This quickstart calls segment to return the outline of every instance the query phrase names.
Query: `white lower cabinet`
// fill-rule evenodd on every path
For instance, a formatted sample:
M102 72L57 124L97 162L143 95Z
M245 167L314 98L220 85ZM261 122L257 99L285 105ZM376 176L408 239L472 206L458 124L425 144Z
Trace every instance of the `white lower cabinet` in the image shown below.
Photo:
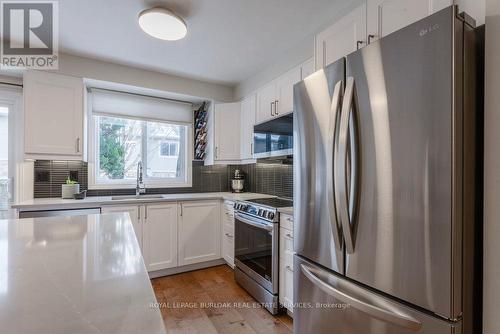
M220 201L190 201L188 202L180 202L178 205L178 265L186 265L204 262L214 260L221 258L220 245Z
M146 267L148 271L155 271L175 267L177 266L177 203L168 203L166 204L153 204L141 205L119 206L106 206L101 208L101 213L125 212L129 213L139 245L141 249Z
M222 256L228 265L234 268L234 207L233 209L234 202L229 201L225 201L223 206L222 221Z
M294 253L293 248L293 225L287 225L282 223L285 221L291 221L293 224L293 218L290 216L281 214L280 219L280 257L279 264L280 269L279 278L279 302L291 313L293 313L293 257Z
M170 203L168 204L158 204L146 205L145 210L145 218L143 226L143 246L142 250L145 264L148 271L154 271L163 269L172 268L177 266L177 230L178 226L177 221L177 203Z

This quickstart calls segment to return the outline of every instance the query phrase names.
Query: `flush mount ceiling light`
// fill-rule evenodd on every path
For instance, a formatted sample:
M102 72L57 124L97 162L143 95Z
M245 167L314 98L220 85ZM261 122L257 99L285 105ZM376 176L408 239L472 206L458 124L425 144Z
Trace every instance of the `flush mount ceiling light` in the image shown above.
M139 14L138 21L142 30L153 37L164 40L173 41L181 39L185 37L187 33L187 26L183 19L167 9L157 7L157 8L146 9Z

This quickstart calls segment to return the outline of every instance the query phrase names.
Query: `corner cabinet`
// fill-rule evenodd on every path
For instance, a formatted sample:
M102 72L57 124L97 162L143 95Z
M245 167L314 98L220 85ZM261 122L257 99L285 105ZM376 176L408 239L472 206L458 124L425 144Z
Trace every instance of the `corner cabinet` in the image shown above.
M188 202L182 202L178 203L178 240L179 244L178 251L178 266L187 265L214 260L221 258L220 245L220 201L190 201Z
M24 147L25 157L29 159L47 159L84 160L84 130L85 126L84 99L84 88L83 79L64 75L39 71L27 71L24 75L23 81L24 89Z

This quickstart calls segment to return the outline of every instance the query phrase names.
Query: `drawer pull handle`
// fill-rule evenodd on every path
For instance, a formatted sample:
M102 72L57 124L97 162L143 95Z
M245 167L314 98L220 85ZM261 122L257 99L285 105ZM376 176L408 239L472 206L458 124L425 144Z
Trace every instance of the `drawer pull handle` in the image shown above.
M226 237L231 238L233 238L233 235L229 234L230 233L225 233Z
M293 238L293 234L292 236L289 232L288 234L287 232L286 237L291 238Z

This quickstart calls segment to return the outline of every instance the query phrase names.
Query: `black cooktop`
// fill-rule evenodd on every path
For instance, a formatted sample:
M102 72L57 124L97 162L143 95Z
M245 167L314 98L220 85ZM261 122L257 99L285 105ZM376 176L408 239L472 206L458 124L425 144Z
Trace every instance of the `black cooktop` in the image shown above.
M290 207L294 206L293 205L293 201L291 200L280 198L265 198L261 199L257 199L247 200L247 202L256 203L254 204L259 204L275 208Z

